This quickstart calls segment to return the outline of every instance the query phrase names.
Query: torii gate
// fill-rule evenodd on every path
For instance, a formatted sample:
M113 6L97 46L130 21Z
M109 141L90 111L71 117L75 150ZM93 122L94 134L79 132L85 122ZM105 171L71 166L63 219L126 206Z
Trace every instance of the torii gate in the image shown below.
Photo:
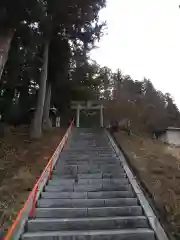
M100 112L100 127L103 127L104 126L103 111L104 106L103 106L102 102L98 101L72 101L71 104L71 109L76 110L76 127L80 127L80 114L81 110L99 110Z

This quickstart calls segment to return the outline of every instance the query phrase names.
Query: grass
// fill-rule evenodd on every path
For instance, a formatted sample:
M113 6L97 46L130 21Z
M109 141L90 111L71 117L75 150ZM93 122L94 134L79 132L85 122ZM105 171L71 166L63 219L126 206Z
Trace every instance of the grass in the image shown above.
M28 135L28 130L25 126L21 128L8 128L4 138L0 140L0 220L1 232L5 233L9 227L13 219L14 219L26 200L36 180L40 175L64 134L65 130L56 128L49 132L46 132L41 139L34 141L30 141Z
M143 139L136 136L128 136L124 133L116 133L115 136L116 140L121 146L125 152L128 157L130 164L136 175L138 175L140 181L144 187L149 193L152 199L159 216L166 229L172 236L176 236L180 231L180 160L177 153L180 150L171 148L169 146L157 141L154 141L148 138L147 137ZM178 236L177 239L180 239Z

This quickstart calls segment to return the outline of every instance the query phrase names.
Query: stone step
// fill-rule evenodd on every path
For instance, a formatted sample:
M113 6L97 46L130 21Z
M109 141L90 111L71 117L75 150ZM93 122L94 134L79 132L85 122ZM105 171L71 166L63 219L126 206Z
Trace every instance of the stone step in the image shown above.
M48 182L48 186L49 184L52 185L68 185L75 184L76 180L75 178L64 178L66 179L60 178L51 178Z
M82 162L86 160L86 161L99 162L110 162L115 163L119 162L120 163L119 159L115 157L111 158L107 157L109 158L105 158L104 156L104 158L96 156L92 158L93 157L88 157L88 155L87 156L83 156L84 158L84 159L82 158L72 159L69 157L64 161L63 157L61 160L62 161L67 162L71 161L78 162Z
M61 161L61 163L57 164L56 168L57 167L58 168L63 166L64 167L77 166L81 167L85 166L98 167L100 166L101 167L105 165L113 166L117 166L122 168L122 166L119 162L115 161L105 161L83 160L76 161L72 160L67 160L69 161Z
M110 160L114 160L118 158L116 156L115 154L111 152L96 151L88 150L84 150L86 151L82 151L78 153L77 152L63 153L61 157L61 159L72 160L78 159L79 157L79 160L86 159L90 159L88 158L95 159L93 158L97 159L100 158L98 159L102 160L102 158Z
M86 147L86 148L79 150L74 150L68 149L70 150L63 151L63 155L69 155L67 156L76 155L86 154L91 155L96 155L96 156L100 154L100 155L104 154L103 155L105 154L110 155L114 155L114 153L110 150L112 149L102 150L94 148L90 148L92 149Z
M66 198L73 199L82 199L86 198L90 199L94 199L115 198L130 198L135 196L133 192L134 191L104 191L102 192L42 192L41 197L44 198L49 198L53 199L55 198L62 199Z
M104 175L105 173L110 174L115 174L115 175L120 173L124 173L124 170L121 168L115 167L117 168L109 169L108 168L106 169L90 168L87 167L85 168L78 169L77 167L75 168L60 168L60 167L55 169L54 168L53 173L58 174L64 175L75 174L73 175L78 174L99 174L97 173L101 174L103 171Z
M46 207L51 207L55 208L60 207L70 208L70 207L74 208L95 207L99 207L118 206L133 206L138 205L138 200L135 198L120 198L102 199L44 199L46 198L38 200L37 205L37 207L45 208Z
M77 151L80 150L84 150L85 148L88 149L100 149L100 150L104 148L106 150L112 151L112 149L108 146L106 141L99 142L97 141L93 144L92 144L88 141L87 143L85 139L83 142L83 140L81 141L77 141L76 144L70 144L68 149L67 147L65 150L72 150L72 151L77 149Z
M108 162L108 161L113 163L118 162L120 162L117 157L113 157L111 158L109 157L105 158L104 156L104 158L96 156L92 157L89 157L87 154L86 156L84 155L82 156L81 155L81 158L77 158L77 160L75 159L71 159L69 156L66 160L67 162L70 161L75 161L79 162L87 160L88 161L99 162L97 161L104 162ZM84 159L82 158L83 157L84 157ZM61 161L63 161L62 159Z
M141 216L143 213L142 208L139 206L126 206L118 207L120 206L117 206L113 207L103 207L83 208L36 208L35 210L34 217L41 218L73 218L92 217L99 217L118 216Z
M153 231L145 228L143 229L137 229L129 230L131 229L121 230L122 229L114 230L104 230L78 231L52 231L48 232L48 231L44 232L28 233L23 234L22 239L23 240L155 240L155 237Z
M48 183L48 185L74 185L72 184L79 185L92 185L99 184L97 185L101 184L103 185L107 184L118 185L122 185L129 184L129 182L127 178L115 179L78 179L77 177L76 181L72 179L68 179L66 182L66 180L56 179L50 180Z
M124 169L121 173L121 171L117 171L115 174L115 172L113 173L109 172L105 173L102 173L103 178L118 178L127 177L125 171L124 173Z
M71 152L69 155L68 153L63 155L61 158L61 159L70 160L76 160L77 158L77 162L79 160L87 159L91 159L96 161L99 160L103 161L102 160L104 159L106 161L110 160L112 161L117 160L117 156L113 153L109 153L105 152L105 153L99 151L85 150L87 151L82 151L78 153L74 152L75 153ZM102 156L106 154L108 156ZM80 157L78 160L79 155Z
M105 169L109 168L113 170L115 168L119 168L119 170L123 170L123 167L119 164L115 163L111 164L104 162L105 163L90 162L86 161L86 162L83 163L85 164L79 164L77 163L73 165L71 164L62 164L62 163L56 166L56 169L63 168L75 168L73 167L80 169L99 168L97 169L107 170Z
M112 152L112 151L109 147L91 146L86 146L86 150L88 151L92 151L95 152L93 151L108 152ZM84 148L85 147L80 146L82 147L76 147L78 148L74 147L69 148L71 149L67 149L63 152L80 152L80 153L85 151Z
M64 161L60 164L61 163L57 164L56 168L58 168L58 169L62 167L65 167L76 166L80 168L86 166L87 168L87 166L95 168L97 167L98 168L103 168L104 165L109 166L107 165L111 166L118 167L123 169L122 165L117 162L113 161L115 162L109 161L110 162L96 161L87 160L79 161L73 161L69 160L71 161Z
M61 231L65 230L69 231L78 230L95 230L122 229L131 229L142 228L146 228L148 227L148 223L146 217L142 216L136 216L130 217L132 216L121 217L117 216L119 217L107 217L85 218L77 218L55 219L57 218L50 219L44 218L46 219L40 218L42 219L35 219L29 220L26 227L28 232L45 231Z
M74 218L80 218L89 216L87 214L88 209L86 208L51 208L39 208L39 207L35 209L34 213L34 217L39 218Z
M107 156L108 157L104 156L97 156L98 155L93 156L93 159L96 159L94 160L98 159L102 159L102 157L103 157L105 161L106 160L113 159L111 160L117 159L117 158L116 154L113 153L110 154L112 155L113 154L113 156ZM72 157L72 156L68 156L68 154L67 154L63 156L62 152L60 155L61 160L62 159L65 157L67 161L69 157ZM88 157L88 155L84 153L82 154L77 154L82 156L81 157L80 159L83 159L83 157ZM76 155L74 153L73 156L73 158L77 158L78 159ZM85 149L86 148L88 152L88 148L84 147L83 149ZM90 149L89 152L91 151ZM96 152L98 152L97 150Z
M72 185L48 185L45 187L45 191L50 192L60 192L62 191L67 192L71 192L73 191L78 192L82 192L86 191L90 192L99 191L127 191L132 190L132 186L131 188L130 184L93 184L95 185L87 184L80 184L74 185L70 184Z
M101 155L98 154L94 155L96 154L92 155L88 154L84 155L86 154L82 155L72 155L70 156L67 154L63 156L60 156L60 158L62 161L71 160L89 160L93 159L95 161L97 159L106 161L105 160L105 159L109 159L110 160L115 161L117 160L117 156L115 154L113 155L104 155L104 157L101 153Z
M71 168L70 166L64 167L65 166L57 167L55 168L53 172L54 173L58 173L62 175L63 174L76 174L93 173L111 173L111 172L115 174L122 173L124 173L124 169L118 166L111 168L113 167L108 167L94 166L88 167L88 165L80 166L76 165L76 168Z
M76 179L74 178L81 179L106 179L121 178L125 178L126 176L125 172L121 173L114 174L114 175L111 173L102 173L86 174L75 174L77 175L69 174L61 175L57 173L53 172L52 179L69 179L71 178Z
M101 157L106 158L112 158L116 157L116 154L112 152L108 153L105 153L101 152L103 153L97 152L87 151L83 153L81 153L77 154L79 153L74 154L73 152L69 153L71 152L64 153L64 152L60 155L62 159L66 158L71 159L69 158L74 159L81 157L79 158L86 157L94 157L103 158Z
M91 146L89 143L86 148L87 149L89 149L93 151L95 150L106 151L111 151L112 153L112 149L110 148L108 147L110 146L105 145L107 146L99 146L101 145L97 146L93 146L95 145ZM76 147L72 147L72 146L71 144L71 148L64 150L64 152L69 151L76 151L77 152L85 150L84 149L81 145Z
M102 179L103 177L102 173L86 174L75 174L77 175L69 174L58 174L58 172L53 171L52 179L55 178L59 178L68 179L74 177L72 178L85 179ZM123 175L125 175L124 173Z

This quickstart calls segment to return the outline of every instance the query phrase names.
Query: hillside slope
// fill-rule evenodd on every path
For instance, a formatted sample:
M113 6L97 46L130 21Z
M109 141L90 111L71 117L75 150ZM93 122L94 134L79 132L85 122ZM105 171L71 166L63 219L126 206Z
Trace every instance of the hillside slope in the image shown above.
M19 128L8 128L4 138L0 140L0 240L2 234L6 231L24 203L33 186L43 170L51 156L60 142L65 130L56 128L52 129L52 131L44 133L41 139L34 141L30 141L28 135L28 129L23 127Z
M148 196L150 200L161 220L167 231L171 234L177 237L177 239L180 239L180 234L178 237L178 232L180 232L180 160L179 155L180 149L174 149L164 144L146 137L147 138L141 138L137 136L128 136L124 133L116 133L114 137L116 141L122 148L124 152L128 159L130 165L133 171L141 183L141 185Z

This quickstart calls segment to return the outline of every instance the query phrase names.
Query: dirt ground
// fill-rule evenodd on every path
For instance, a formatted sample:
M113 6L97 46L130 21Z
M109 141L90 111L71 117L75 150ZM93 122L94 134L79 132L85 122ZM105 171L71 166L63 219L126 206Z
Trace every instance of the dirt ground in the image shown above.
M116 133L115 136L116 141L120 144L128 158L130 165L142 184L143 187L146 192L149 192L148 196L153 200L152 203L155 207L160 218L162 223L167 231L178 239L180 239L180 224L180 161L179 154L180 150L169 146L157 141L146 138L143 139L139 137L135 136L128 136L124 133Z
M0 139L0 228L1 234L7 231L12 221L15 217L23 205L34 184L36 180L43 170L54 151L65 133L65 129L59 129L55 128L48 132L44 133L43 137L39 140L34 141L30 141L28 136L28 132L26 127L18 128L12 128L7 128L4 139Z

